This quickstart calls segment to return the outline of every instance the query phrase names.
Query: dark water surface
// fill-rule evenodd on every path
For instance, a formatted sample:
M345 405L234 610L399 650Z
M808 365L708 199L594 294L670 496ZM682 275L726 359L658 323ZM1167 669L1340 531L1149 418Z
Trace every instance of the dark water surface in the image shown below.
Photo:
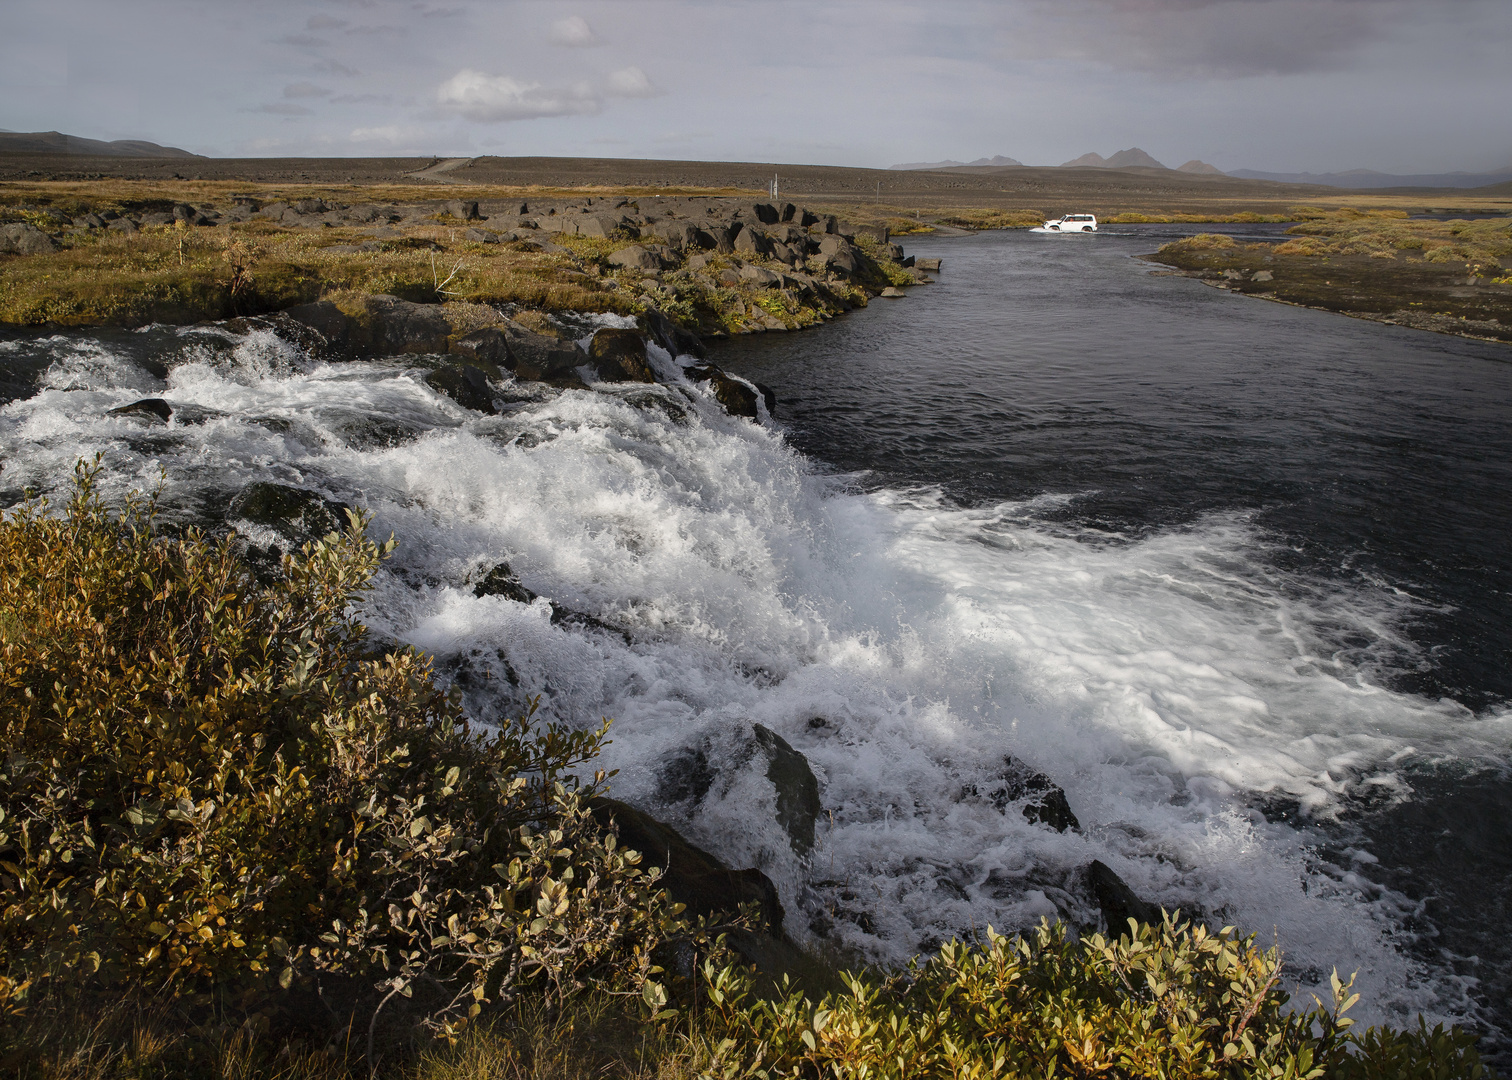
M1140 258L1180 230L1155 226L1072 238L1015 232L908 242L908 252L945 260L937 282L802 335L772 335L720 343L716 360L775 389L790 438L801 450L868 485L936 485L967 507L1044 496L1037 514L1047 526L1098 530L1112 543L1189 525L1212 513L1242 513L1276 542L1268 553L1276 567L1326 587L1385 586L1417 601L1407 625L1374 642L1339 639L1374 679L1401 692L1455 700L1480 717L1506 710L1512 687L1512 348L1399 328L1237 296L1179 277L1156 275ZM1409 774L1415 796L1388 809L1357 808L1350 819L1380 861L1365 872L1420 901L1427 937L1416 947L1480 981L1477 995L1504 1028L1512 1017L1512 953L1506 942L1512 908L1512 800L1504 768L1483 764L1420 768Z

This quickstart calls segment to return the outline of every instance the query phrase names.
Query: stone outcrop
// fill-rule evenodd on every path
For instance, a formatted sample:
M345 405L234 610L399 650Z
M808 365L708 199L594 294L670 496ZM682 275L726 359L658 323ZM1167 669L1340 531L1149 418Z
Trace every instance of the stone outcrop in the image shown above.
M12 254L29 255L49 253L57 250L58 246L50 236L32 224L21 222L0 225L0 254Z
M1080 831L1080 825L1070 807L1064 791L1047 776L1010 755L1004 755L1002 768L987 783L967 785L963 793L967 797L983 797L1001 812L1014 804L1021 804L1021 812L1027 821L1061 831Z

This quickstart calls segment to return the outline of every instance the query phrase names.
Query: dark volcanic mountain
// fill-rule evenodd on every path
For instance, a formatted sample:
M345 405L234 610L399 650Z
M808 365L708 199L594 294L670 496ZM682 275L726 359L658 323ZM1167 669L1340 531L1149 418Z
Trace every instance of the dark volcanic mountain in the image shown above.
M0 153L32 153L155 158L173 157L194 158L199 156L179 148L164 146L144 140L118 140L109 142L73 136L54 131L29 133L0 132Z

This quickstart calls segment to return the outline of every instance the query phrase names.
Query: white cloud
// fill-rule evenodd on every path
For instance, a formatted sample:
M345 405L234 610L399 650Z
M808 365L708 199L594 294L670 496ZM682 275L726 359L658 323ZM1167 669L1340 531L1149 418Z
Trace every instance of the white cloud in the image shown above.
M595 114L600 111L600 102L589 85L579 84L569 87L547 88L537 83L522 82L505 75L492 75L464 68L438 88L437 97L439 103L469 119L482 122L501 122L554 116Z
M548 37L554 44L571 47L586 47L599 44L599 40L588 23L583 17L574 15L557 21L551 24Z
M621 97L650 97L659 96L661 91L655 87L641 68L632 66L610 73L607 83L608 93Z

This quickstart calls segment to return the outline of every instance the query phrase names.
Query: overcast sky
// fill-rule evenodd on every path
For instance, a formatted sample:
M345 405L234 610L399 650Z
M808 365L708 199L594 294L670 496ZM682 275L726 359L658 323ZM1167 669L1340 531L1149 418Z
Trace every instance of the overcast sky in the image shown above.
M1003 154L1037 165L1138 146L1172 167L1195 157L1227 170L1328 171L1365 167L1399 173L1494 169L1512 164L1512 0L515 0L0 0L0 129L61 131L91 138L144 138L216 156L544 155L774 161L868 166Z

